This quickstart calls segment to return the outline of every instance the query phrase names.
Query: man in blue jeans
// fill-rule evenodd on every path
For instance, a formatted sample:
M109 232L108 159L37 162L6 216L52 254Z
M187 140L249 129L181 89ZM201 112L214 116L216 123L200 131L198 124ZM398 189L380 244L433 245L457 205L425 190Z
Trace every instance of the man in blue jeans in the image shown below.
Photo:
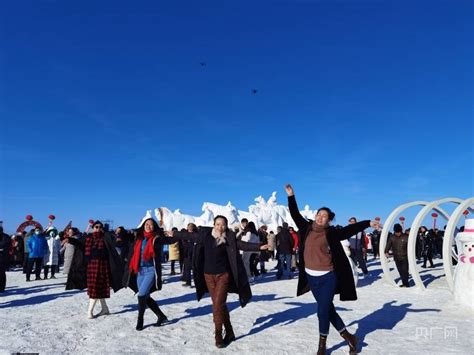
M285 268L287 272L287 278L291 280L291 262L292 254L294 243L293 239L288 228L288 223L284 222L280 232L276 236L276 246L279 257L279 267L277 273L277 279L281 279L284 273Z

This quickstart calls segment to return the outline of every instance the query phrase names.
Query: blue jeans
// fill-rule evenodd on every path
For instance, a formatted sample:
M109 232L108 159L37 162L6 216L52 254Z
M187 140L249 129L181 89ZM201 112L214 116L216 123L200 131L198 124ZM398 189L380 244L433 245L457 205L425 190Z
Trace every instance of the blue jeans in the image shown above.
M287 271L287 277L291 277L291 263L292 255L290 254L279 254L279 268L277 274L277 278L281 278L284 273L284 269L288 270Z
M317 302L317 312L319 324L319 331L321 336L327 336L329 332L329 327L330 323L335 327L338 332L345 330L345 324L337 313L334 306L333 301L337 285L337 278L335 272L331 271L324 275L320 276L312 276L308 274L307 275L308 282L312 293Z
M155 271L154 266L148 266L146 267L140 267L137 277L138 295L139 296L148 296L155 280Z

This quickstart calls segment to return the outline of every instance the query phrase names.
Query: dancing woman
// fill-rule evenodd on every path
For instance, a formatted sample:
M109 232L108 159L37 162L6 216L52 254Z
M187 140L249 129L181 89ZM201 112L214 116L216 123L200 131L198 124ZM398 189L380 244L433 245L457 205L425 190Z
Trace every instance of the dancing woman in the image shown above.
M158 225L151 215L148 213L139 226L136 232L136 238L129 250L128 264L125 268L123 282L124 286L130 288L138 294L138 316L136 330L141 331L144 327L144 314L147 306L155 313L158 318L154 326L160 326L169 320L152 297L150 296L154 291L161 290L162 286L161 257L162 249L162 245L175 243L177 239L165 236L163 231Z
M329 325L332 324L349 345L350 354L356 354L358 338L347 331L344 323L336 311L333 302L334 294L340 294L340 301L348 301L357 299L356 291L351 267L342 246L340 241L345 240L369 227L377 228L379 222L366 220L339 229L329 224L335 218L335 214L328 207L323 207L318 210L314 221L307 220L300 214L294 194L293 188L288 183L285 187L288 197L288 205L291 216L299 230L300 245L299 250L299 276L297 290L297 296L301 295L311 290L317 302L320 338L317 355L322 355L326 354L326 341L329 331Z
M256 252L268 249L267 245L247 243L236 239L236 234L228 228L227 218L223 216L216 216L214 220L214 227L203 227L196 233L182 232L173 233L178 238L192 240L196 242L193 259L194 265L194 279L198 302L209 291L212 301L213 319L215 327L215 346L222 349L236 339L230 319L229 313L226 302L228 292L238 293L241 307L245 307L252 296L249 283L239 250ZM225 329L225 337L223 337L223 325Z

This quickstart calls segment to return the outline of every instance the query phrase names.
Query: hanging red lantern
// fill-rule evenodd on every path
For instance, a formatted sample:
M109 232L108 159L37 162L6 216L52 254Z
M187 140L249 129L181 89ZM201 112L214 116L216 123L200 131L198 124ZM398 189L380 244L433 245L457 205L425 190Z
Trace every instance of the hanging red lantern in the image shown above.
M94 220L90 219L89 222L90 225L93 225L94 224Z
M51 214L51 215L48 216L49 220L52 220L50 221L55 220L55 216Z
M33 216L31 215L27 215L26 218L27 221L32 221L33 220Z
M437 218L438 216L438 214L436 213L432 213L432 215L430 215L434 218Z
M404 220L405 222L405 216L404 218L403 216L398 219L403 222Z
M463 213L464 216L467 216L469 213L468 209L467 211L466 209Z
M377 221L380 221L382 219L379 217L375 217L376 222Z

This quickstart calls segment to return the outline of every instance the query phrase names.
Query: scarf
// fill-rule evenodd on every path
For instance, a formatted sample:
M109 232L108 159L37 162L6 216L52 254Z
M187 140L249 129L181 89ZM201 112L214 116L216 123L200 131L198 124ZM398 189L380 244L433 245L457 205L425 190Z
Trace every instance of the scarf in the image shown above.
M134 247L134 251L130 262L129 269L133 274L138 274L140 263L140 259L141 253L142 243L145 237L147 243L145 249L143 253L143 257L144 261L148 261L155 257L155 254L153 244L153 239L155 235L153 232L143 232L144 238L142 237L138 238L136 242Z
M221 235L217 233L213 227L211 234L215 239L217 247L218 246L219 246L226 243L226 234L225 232Z
M315 222L313 222L311 228L312 231L316 233L317 233L318 237L322 235L326 235L326 233L327 227L323 227L319 225Z

